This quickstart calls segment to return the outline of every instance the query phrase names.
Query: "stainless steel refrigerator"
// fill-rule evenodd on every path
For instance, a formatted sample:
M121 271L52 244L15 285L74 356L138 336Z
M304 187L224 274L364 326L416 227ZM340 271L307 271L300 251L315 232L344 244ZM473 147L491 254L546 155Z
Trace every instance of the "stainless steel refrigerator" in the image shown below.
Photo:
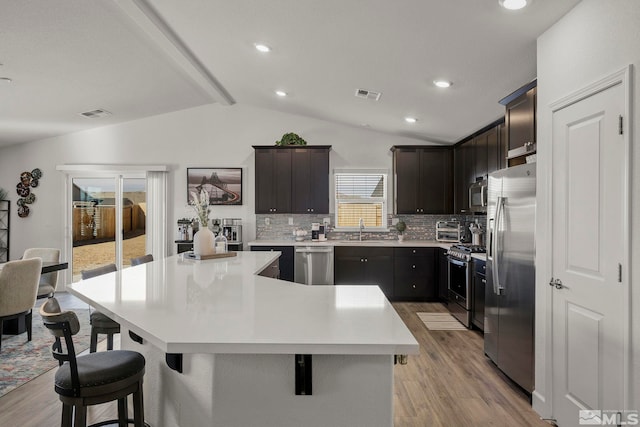
M534 243L536 195L536 174L535 163L516 166L489 174L488 186L487 226L488 230L487 253L487 282L485 298L484 349L487 356L509 377L531 394L534 386L534 314L535 288Z

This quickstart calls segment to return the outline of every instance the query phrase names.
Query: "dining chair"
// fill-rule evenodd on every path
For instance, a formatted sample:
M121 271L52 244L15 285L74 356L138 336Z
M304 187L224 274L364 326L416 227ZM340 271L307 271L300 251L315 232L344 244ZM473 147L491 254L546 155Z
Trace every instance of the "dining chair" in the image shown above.
M90 344L90 352L93 353L97 351L97 342L99 334L107 334L107 350L113 350L113 338L114 334L120 333L120 325L103 313L96 310L90 314L91 333ZM81 271L81 276L83 280L95 277L112 272L118 271L115 264L108 264L97 268Z
M144 427L143 382L145 371L145 358L138 352L126 350L93 353L77 356L72 336L79 332L80 326L77 316L73 311L62 311L57 299L51 297L39 308L44 325L55 338L52 348L53 357L60 363L55 375L54 388L63 404L61 427L86 427L87 406L118 400L118 419L100 422L92 426L117 425L124 426L132 422L135 427ZM133 395L134 420L128 420L127 401L128 395Z
M0 269L0 352L3 328L3 324L5 320L17 319L24 316L26 325L27 337L28 341L32 341L32 309L36 302L38 286L41 274L42 262L41 258L33 258L24 260L10 261L4 264L2 269Z
M25 250L22 259L37 258L41 258L43 262L60 262L60 250L55 248L30 248ZM53 295L56 289L58 278L58 271L42 274L41 275L37 296L39 298L49 297Z
M130 262L131 266L135 266L146 263L154 261L153 256L152 254L148 254L139 257L131 258Z

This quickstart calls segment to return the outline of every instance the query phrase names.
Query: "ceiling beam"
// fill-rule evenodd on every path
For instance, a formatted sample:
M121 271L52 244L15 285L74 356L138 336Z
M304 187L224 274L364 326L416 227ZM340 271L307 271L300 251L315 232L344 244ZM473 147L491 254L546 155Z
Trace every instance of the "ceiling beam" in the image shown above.
M216 102L225 105L235 105L235 100L213 75L149 3L147 0L115 0L113 3L157 46L174 61L195 84L211 97L212 102Z

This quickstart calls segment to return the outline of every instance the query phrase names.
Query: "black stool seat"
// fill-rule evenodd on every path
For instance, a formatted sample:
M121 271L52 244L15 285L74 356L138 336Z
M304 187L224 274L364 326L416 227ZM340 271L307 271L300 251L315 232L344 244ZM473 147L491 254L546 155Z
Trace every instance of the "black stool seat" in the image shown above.
M98 334L107 334L107 350L113 350L114 344L114 334L120 333L120 325L118 323L99 311L93 311L90 316L90 323L92 327L90 341L90 352L94 354L97 350Z
M113 350L113 338L114 334L120 333L120 326L119 324L102 313L96 311L91 313L90 318L91 327L92 325L90 344L90 352L93 353L97 351L98 334L107 334L107 350ZM88 279L108 273L117 271L116 264L108 264L94 269L81 271L82 280Z
M107 316L103 313L98 311L93 311L90 316L90 323L92 327L96 327L104 329L113 329L118 331L114 333L119 333L120 329L120 325L116 322Z
M39 308L44 324L55 338L52 348L52 356L59 361L59 367L55 375L54 388L63 404L61 427L87 427L87 406L89 406L117 400L118 412L118 419L101 422L91 425L95 427L117 424L122 427L132 422L137 427L147 426L144 422L143 379L145 371L145 357L136 351L118 350L76 356L72 336L78 333L80 326L76 313L62 310L56 298L50 298ZM128 395L132 395L134 419L128 419Z
M130 384L135 384L140 380L139 376L144 375L145 359L140 353L124 350L116 350L107 352L92 353L77 357L78 376L80 390L76 397L85 397L103 394L114 387L118 389L125 388ZM69 362L65 363L57 370L54 381L56 393L65 396L75 396Z

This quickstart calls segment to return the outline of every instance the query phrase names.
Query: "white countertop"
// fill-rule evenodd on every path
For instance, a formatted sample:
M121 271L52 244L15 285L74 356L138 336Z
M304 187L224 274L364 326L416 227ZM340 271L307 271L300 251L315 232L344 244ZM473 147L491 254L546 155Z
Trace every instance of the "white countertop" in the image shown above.
M432 240L405 240L401 242L396 239L388 240L329 240L322 242L313 242L310 240L299 241L289 240L256 240L248 243L249 246L358 246L381 247L437 247L445 249L449 249L452 243L441 242Z
M68 287L70 292L95 307L165 352L173 353L331 354L415 354L419 351L418 343L377 286L307 286L255 275L279 257L279 252L254 252L238 252L238 257L201 261L184 259L182 254L75 283Z

